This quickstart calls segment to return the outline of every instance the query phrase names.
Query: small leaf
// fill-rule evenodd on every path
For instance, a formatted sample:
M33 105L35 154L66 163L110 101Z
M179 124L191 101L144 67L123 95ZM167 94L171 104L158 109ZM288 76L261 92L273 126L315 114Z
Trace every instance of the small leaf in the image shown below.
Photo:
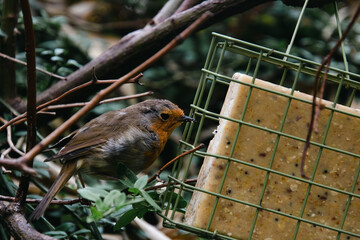
M110 209L111 206L106 204L99 198L95 203L96 205L97 210L103 212L104 212Z
M149 209L145 207L146 208L140 208L138 213L137 216L139 218L143 218L145 214L149 211Z
M85 234L90 233L92 232L88 229L80 229L82 230L75 231L75 232L70 235L72 235Z
M139 189L143 189L147 184L148 178L149 177L145 175L141 177L135 182L134 187Z
M0 37L6 38L7 36L7 34L3 31L0 29Z
M132 182L128 179L119 179L120 183L124 185L125 186L127 187L125 188L133 188L134 183Z
M173 192L172 194L167 194L166 199L162 200L166 203L171 205L169 206L174 206L176 199L178 198L178 194ZM187 203L185 199L181 196L179 196L178 204L177 205L177 209L181 208L185 208L187 205ZM171 202L169 198L171 197Z
M73 72L73 70L67 67L59 67L61 68L57 69L56 73L59 75L64 76L66 76Z
M117 177L120 179L128 179L131 181L129 182L135 183L137 180L138 179L135 173L128 168L128 167L121 163L118 163L117 168Z
M54 50L54 54L57 55L57 56L62 54L62 52L63 54L65 50L62 48L55 48Z
M41 52L41 55L53 55L53 51L49 50L45 50Z
M160 207L148 193L144 190L140 189L140 192L141 194L144 198L154 209L158 211L162 211L162 209Z
M75 224L71 222L66 222L57 227L56 228L57 231L71 232L75 230L76 228Z
M98 211L96 207L92 206L91 205L90 210L92 214L91 216L94 220L98 220L102 218L103 217L103 213L102 211Z
M135 195L135 196L139 194L140 192L141 191L137 188L130 188L127 190Z
M125 203L126 199L126 195L125 193L121 193L119 197L115 199L114 200L114 207L117 209L121 208Z
M49 59L52 59L50 60L56 62L60 61L64 61L65 60L61 57L57 56L53 56Z
M78 189L78 193L84 198L89 200L92 201L96 202L96 201L101 198L100 197L99 195L85 188L81 189Z
M104 200L104 204L111 206L114 203L115 199L119 198L121 194L121 192L117 190L113 190L109 192L110 193L106 195L108 196L105 196Z
M66 232L62 231L47 231L49 232L45 232L44 234L52 236L55 238L61 239L66 238L68 237L66 236L68 236Z
M132 221L133 221L139 212L139 210L137 209L131 209L122 215L117 222L114 227L114 231L119 230L123 227L127 225Z
M139 196L134 199L129 200L125 202L125 205L128 205L139 204L146 201L145 200L143 197L139 197Z
M95 202L102 197L106 196L108 193L108 192L102 189L90 187L85 187L87 188L78 189L78 193L84 198Z
M68 66L74 66L78 68L81 68L83 66L77 62L77 61L73 59L69 59L66 64Z

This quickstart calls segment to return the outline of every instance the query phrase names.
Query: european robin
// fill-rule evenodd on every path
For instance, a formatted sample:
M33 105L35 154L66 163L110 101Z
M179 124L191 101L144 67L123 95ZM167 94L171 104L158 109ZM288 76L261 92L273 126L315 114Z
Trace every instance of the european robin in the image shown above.
M147 100L120 110L112 111L105 113L90 121L74 133L67 138L68 143L55 155L45 161L60 159L63 164L61 171L47 193L31 215L30 220L39 219L55 196L72 176L79 171L89 174L104 176L115 176L117 165L120 162L136 173L138 173L151 165L157 158L163 149L170 135L176 127L180 126L184 122L195 120L185 115L178 106L167 100L155 100Z

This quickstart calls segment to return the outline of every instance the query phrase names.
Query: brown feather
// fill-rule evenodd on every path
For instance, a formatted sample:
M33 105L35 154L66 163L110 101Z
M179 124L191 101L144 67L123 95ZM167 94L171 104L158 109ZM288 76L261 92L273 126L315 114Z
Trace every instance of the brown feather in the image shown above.
M43 199L35 209L33 213L29 216L29 221L36 220L40 218L53 199L56 195L73 175L77 171L78 167L77 161L73 161L68 163L64 165L63 166L59 175L44 197Z

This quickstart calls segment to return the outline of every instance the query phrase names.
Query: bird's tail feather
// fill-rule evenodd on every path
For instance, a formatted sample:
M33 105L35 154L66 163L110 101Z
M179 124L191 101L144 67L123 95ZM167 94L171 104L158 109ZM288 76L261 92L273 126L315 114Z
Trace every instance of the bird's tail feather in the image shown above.
M64 186L67 182L75 173L77 169L77 166L76 161L75 161L64 164L58 176L44 197L32 213L29 218L29 221L38 220L43 214L49 205L56 195Z

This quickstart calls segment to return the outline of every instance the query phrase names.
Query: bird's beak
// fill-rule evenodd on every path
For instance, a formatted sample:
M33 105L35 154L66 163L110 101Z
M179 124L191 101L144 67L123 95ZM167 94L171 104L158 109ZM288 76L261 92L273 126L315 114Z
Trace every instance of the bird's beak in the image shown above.
M180 121L185 122L192 122L196 120L188 116L184 115L180 118Z

